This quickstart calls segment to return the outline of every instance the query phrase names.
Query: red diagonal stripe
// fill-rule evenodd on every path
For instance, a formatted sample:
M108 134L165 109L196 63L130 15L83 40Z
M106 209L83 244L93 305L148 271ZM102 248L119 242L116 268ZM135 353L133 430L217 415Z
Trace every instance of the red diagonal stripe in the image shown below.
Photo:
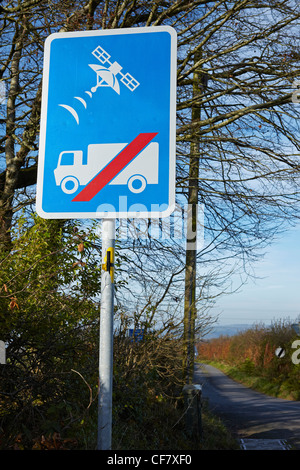
M103 169L75 196L72 201L78 202L89 201L121 171L130 162L144 149L157 134L158 133L141 133L130 143Z

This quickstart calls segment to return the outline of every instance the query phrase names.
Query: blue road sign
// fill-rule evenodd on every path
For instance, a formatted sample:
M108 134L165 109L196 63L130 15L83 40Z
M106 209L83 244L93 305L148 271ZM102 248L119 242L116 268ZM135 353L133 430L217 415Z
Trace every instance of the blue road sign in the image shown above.
M129 337L131 338L131 342L135 341L138 342L142 341L144 337L144 329L129 329L128 332Z
M176 113L176 32L172 27L155 27L50 34L45 43L42 105L36 205L38 214L45 218L164 217L173 211L175 204Z

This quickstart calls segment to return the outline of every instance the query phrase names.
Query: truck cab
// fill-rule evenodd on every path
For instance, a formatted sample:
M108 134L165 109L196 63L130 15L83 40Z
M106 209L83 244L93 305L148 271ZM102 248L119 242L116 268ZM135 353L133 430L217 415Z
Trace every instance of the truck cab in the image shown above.
M77 191L78 188L81 183L81 178L83 167L83 153L80 149L75 151L64 151L60 153L57 167L54 171L55 180L57 185L61 185L62 190L67 194L71 194Z

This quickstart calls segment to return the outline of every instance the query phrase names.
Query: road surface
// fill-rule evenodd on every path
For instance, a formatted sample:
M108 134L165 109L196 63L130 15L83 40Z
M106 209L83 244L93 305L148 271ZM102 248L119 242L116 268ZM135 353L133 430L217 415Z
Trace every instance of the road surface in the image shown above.
M209 407L215 414L220 416L225 424L232 429L235 435L239 438L272 439L281 439L285 440L292 445L294 449L300 449L300 402L270 397L250 389L232 380L219 370L211 366L196 363L195 370L194 383L202 384L202 395L204 399L208 399L208 403Z

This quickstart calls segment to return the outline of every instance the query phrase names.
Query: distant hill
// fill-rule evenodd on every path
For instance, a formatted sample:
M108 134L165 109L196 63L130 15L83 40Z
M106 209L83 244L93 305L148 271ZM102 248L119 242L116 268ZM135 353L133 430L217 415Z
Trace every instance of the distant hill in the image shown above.
M248 329L252 328L253 325L249 324L232 324L230 325L218 325L212 328L212 329L207 335L206 334L204 339L209 339L216 338L223 335L232 336Z

